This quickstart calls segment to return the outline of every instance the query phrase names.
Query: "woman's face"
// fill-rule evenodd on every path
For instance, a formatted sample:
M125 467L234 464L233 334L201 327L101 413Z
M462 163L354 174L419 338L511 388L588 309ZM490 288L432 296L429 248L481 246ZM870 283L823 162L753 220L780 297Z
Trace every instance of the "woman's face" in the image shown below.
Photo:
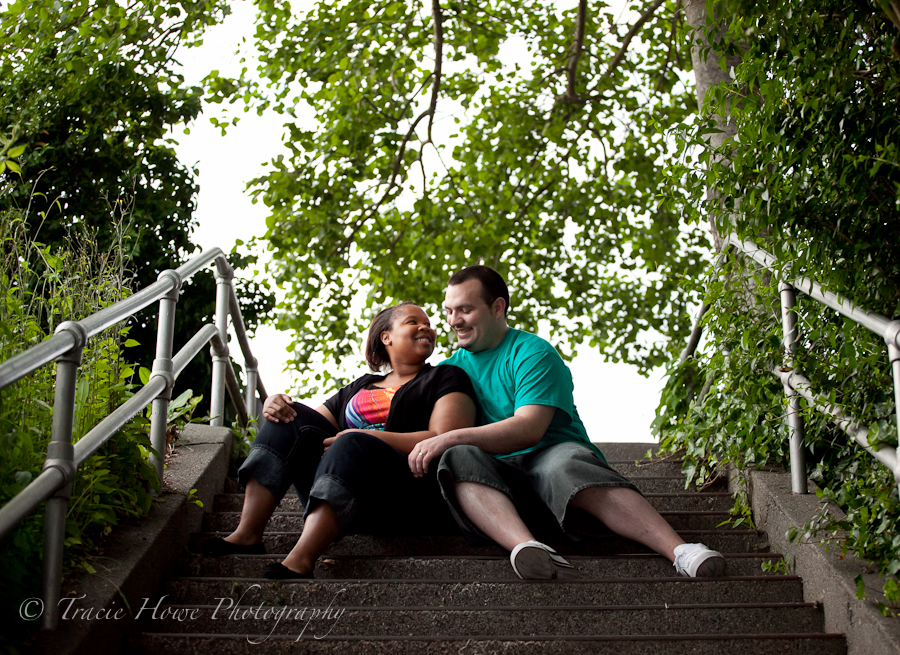
M405 305L398 308L394 313L393 322L391 330L382 332L381 338L386 348L392 363L398 360L407 363L422 363L430 356L434 349L436 336L428 317L422 309L414 305Z

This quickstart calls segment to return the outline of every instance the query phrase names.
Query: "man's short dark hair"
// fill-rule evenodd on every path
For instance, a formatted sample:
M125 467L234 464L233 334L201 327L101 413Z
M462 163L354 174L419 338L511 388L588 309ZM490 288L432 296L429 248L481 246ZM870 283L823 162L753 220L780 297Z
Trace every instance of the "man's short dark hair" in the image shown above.
M504 314L508 314L510 303L510 297L508 288L503 278L496 270L484 265L475 265L463 269L453 275L448 282L448 286L453 286L461 284L473 279L477 280L481 283L482 295L486 303L491 307L497 298L502 298L505 303Z

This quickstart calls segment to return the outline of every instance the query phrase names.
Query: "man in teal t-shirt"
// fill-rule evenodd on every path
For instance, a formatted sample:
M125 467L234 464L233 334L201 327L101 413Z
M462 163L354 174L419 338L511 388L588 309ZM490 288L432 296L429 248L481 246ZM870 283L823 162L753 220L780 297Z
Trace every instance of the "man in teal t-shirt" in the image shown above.
M511 564L522 579L580 578L580 574L550 547L535 540L518 511L537 508L550 513L563 531L566 513L571 506L589 512L616 533L647 545L668 558L682 575L706 577L724 575L725 561L721 554L700 544L686 544L651 506L632 483L609 467L599 449L591 443L574 405L571 373L554 348L540 337L508 327L509 292L502 276L487 266L471 266L450 278L445 297L447 320L457 337L460 348L446 363L465 369L474 385L479 405L479 426L448 432L418 443L409 456L409 465L415 476L425 475L431 462L439 460L438 477L445 497L461 529L471 538L488 537L511 552Z
M574 389L571 373L558 353L547 341L535 335L510 328L496 347L475 353L462 349L440 364L453 364L465 370L475 386L479 402L478 424L483 425L499 422L515 414L515 410L528 405L538 405L557 408L539 444L510 453L494 455L499 458L516 456L568 441L584 444L605 462L603 454L589 439L574 404L573 393Z

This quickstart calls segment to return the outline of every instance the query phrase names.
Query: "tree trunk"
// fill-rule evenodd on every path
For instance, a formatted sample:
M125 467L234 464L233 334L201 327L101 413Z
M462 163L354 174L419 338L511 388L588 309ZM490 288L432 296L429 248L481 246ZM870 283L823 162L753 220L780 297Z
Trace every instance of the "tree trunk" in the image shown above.
M742 63L739 55L726 56L724 69L719 63L720 56L714 48L710 48L707 37L709 17L707 13L705 0L682 0L686 22L694 31L692 50L692 60L695 77L696 91L699 109L703 113L707 91L722 82L730 82L730 70ZM729 116L714 114L720 132L709 135L710 144L714 147L719 147L729 138L735 136L737 130L734 122L729 120ZM721 253L722 241L715 224L714 217L710 216L709 223L716 251ZM715 29L714 39L719 40L724 34L727 26L725 17L717 16L718 24ZM721 157L714 161L712 165L728 165L728 160ZM709 200L715 199L715 191L711 189L707 191ZM702 55L702 49L707 49L707 57Z

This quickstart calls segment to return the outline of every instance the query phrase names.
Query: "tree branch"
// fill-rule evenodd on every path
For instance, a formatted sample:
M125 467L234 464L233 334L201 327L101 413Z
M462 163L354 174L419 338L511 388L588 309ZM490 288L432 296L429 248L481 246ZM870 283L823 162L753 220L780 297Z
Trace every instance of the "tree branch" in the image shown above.
M429 109L429 118L427 142L432 142L432 129L434 118L436 111L437 101L440 88L442 71L443 30L442 19L442 13L440 5L440 0L432 0L432 6L434 25L434 36L435 58L434 74L431 102Z
M452 185L456 192L458 198L464 203L480 226L484 224L484 222L479 213L472 207L467 198L463 193L450 169L443 160L441 156L440 151L436 149L435 151L440 162L448 176Z
M670 38L668 42L667 53L666 59L662 70L659 74L656 86L657 89L662 88L663 81L667 74L670 66L673 60L673 53L677 48L677 23L680 12L680 7L677 7L672 16L670 34Z
M578 12L575 33L575 40L570 50L569 59L565 67L567 75L567 89L563 97L567 100L574 100L578 97L575 89L577 69L578 64L583 48L586 18L587 12L587 0L579 0Z
M567 75L567 91L558 99L565 102L574 103L582 103L601 98L603 94L596 94L586 97L579 97L575 89L577 67L583 48L584 37L587 9L587 0L580 0L576 27L575 40L571 49L568 63L565 68ZM654 0L631 27L622 42L621 47L610 62L603 77L607 78L611 76L624 57L633 38L662 4L666 0Z
M335 254L347 249L361 226L376 213L397 186L396 179L403 161L406 148L420 122L429 116L428 131L428 137L422 144L422 149L427 144L432 142L431 135L440 87L442 66L443 30L440 0L432 0L432 10L434 21L435 64L432 76L432 93L429 108L420 114L413 122L400 145L388 183L387 187L379 200L354 223L350 233L338 248L334 250ZM421 159L421 152L418 159Z
M626 35L619 50L611 61L604 76L609 77L624 57L630 43L633 38L646 22L664 2L664 0L655 0L642 14L638 20L632 26Z
M398 174L407 145L419 123L425 118L429 118L427 139L422 146L432 142L431 136L432 128L440 87L441 79L443 38L442 15L439 0L433 0L432 5L434 25L435 64L432 76L432 94L429 108L420 114L415 120L401 143L385 195L395 186L395 181Z
M626 35L619 50L610 62L604 75L598 78L597 82L603 79L609 78L621 62L625 55L632 39L646 22L664 2L666 0L655 0L642 14ZM571 103L584 103L604 98L603 93L595 93L588 96L582 97L577 96L570 98L566 95L566 100ZM595 84L593 89L597 89L597 84Z
M516 216L515 221L517 222L521 220L535 201L560 180L552 178L536 191L532 196L520 209Z
M517 213L515 220L517 221L521 220L530 208L533 203L555 184L559 181L555 176L551 176L551 179L538 189L526 203L520 209ZM567 162L575 146L574 142L565 154L563 159Z

